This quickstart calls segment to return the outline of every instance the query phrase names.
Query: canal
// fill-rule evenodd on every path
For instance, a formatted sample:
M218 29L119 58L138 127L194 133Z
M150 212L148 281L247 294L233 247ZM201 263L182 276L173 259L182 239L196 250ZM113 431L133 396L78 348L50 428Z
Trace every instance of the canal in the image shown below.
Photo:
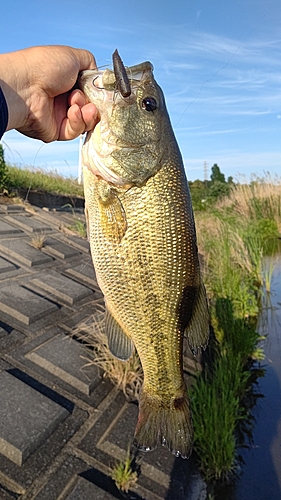
M245 463L243 467L243 473L236 483L235 493L233 497L237 500L281 500L281 494L281 259L276 263L273 271L270 296L264 299L264 306L260 322L260 333L266 335L263 345L265 358L261 364L265 367L265 376L258 379L258 392L264 396L258 400L253 413L256 420L253 433L253 445L248 449L242 449L241 454Z

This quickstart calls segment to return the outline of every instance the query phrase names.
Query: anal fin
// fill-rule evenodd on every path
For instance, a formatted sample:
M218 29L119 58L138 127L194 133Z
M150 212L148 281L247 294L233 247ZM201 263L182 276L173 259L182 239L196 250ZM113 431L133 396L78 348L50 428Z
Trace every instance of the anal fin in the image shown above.
M125 361L130 358L133 350L133 344L132 340L128 337L119 324L108 310L106 308L105 319L105 330L108 340L108 346L111 353L117 358L121 360Z
M207 345L209 337L210 320L207 301L206 293L204 285L202 280L198 290L198 294L194 305L191 319L188 324L184 332L187 337L190 348L192 352L196 355L199 347L204 349Z

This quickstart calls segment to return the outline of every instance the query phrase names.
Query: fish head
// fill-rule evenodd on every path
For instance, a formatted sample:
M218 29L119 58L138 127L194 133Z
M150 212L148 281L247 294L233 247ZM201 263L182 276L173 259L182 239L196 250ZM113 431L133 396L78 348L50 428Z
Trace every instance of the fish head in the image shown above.
M163 92L153 77L153 65L149 62L145 62L125 69L129 82L129 91L127 95L119 89L118 80L115 71L108 69L102 71L98 70L89 70L81 73L78 82L80 88L84 93L89 101L95 104L99 111L100 121L92 131L88 132L82 152L83 164L97 176L118 186L140 186L161 167L161 160L167 146L167 126L173 135L165 103Z

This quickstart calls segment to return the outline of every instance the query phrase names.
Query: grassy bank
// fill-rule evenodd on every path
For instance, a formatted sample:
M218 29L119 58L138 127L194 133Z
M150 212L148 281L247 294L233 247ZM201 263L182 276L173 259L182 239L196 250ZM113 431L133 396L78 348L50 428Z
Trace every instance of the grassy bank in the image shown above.
M11 194L16 194L23 189L43 191L54 194L84 197L83 186L78 184L77 180L63 177L54 172L47 173L42 170L32 168L32 167L23 169L15 166L11 166L7 165L5 185L5 189Z
M195 434L195 442L194 447L202 473L208 481L215 481L229 479L237 468L238 449L246 435L240 437L244 421L244 431L249 432L247 421L251 423L250 405L247 400L257 376L261 373L258 369L258 361L262 359L263 354L259 346L260 337L256 330L257 316L259 312L263 293L269 293L272 270L264 266L264 256L277 239L281 221L281 187L279 182L268 179L258 179L250 185L237 185L233 187L230 195L206 211L196 213L196 218L199 250L203 259L203 274L209 301L214 337L212 349L214 360L196 380L191 397ZM251 396L255 400L255 388Z

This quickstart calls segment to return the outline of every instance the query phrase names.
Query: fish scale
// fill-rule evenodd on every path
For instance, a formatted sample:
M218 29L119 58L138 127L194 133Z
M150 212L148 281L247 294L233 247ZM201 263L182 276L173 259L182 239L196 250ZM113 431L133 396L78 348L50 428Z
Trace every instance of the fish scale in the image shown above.
M109 73L98 71L94 72L101 80L93 90L93 72L83 72L80 78L80 86L90 101L95 103L100 112L101 124L94 132L89 134L83 147L85 201L92 256L98 281L105 298L106 308L106 324L109 346L113 354L125 360L131 355L132 344L136 347L144 371L144 381L139 403L139 416L134 441L143 450L153 449L158 444L165 444L176 456L188 457L191 451L193 435L187 392L183 377L183 336L185 332L193 350L206 345L209 331L209 318L204 286L200 274L195 231L190 195L180 152L172 130L161 89L154 80L150 63L145 63L127 69L131 90L130 97L125 97L112 90L113 75L110 76L110 89L105 88ZM100 155L98 162L92 160Z

